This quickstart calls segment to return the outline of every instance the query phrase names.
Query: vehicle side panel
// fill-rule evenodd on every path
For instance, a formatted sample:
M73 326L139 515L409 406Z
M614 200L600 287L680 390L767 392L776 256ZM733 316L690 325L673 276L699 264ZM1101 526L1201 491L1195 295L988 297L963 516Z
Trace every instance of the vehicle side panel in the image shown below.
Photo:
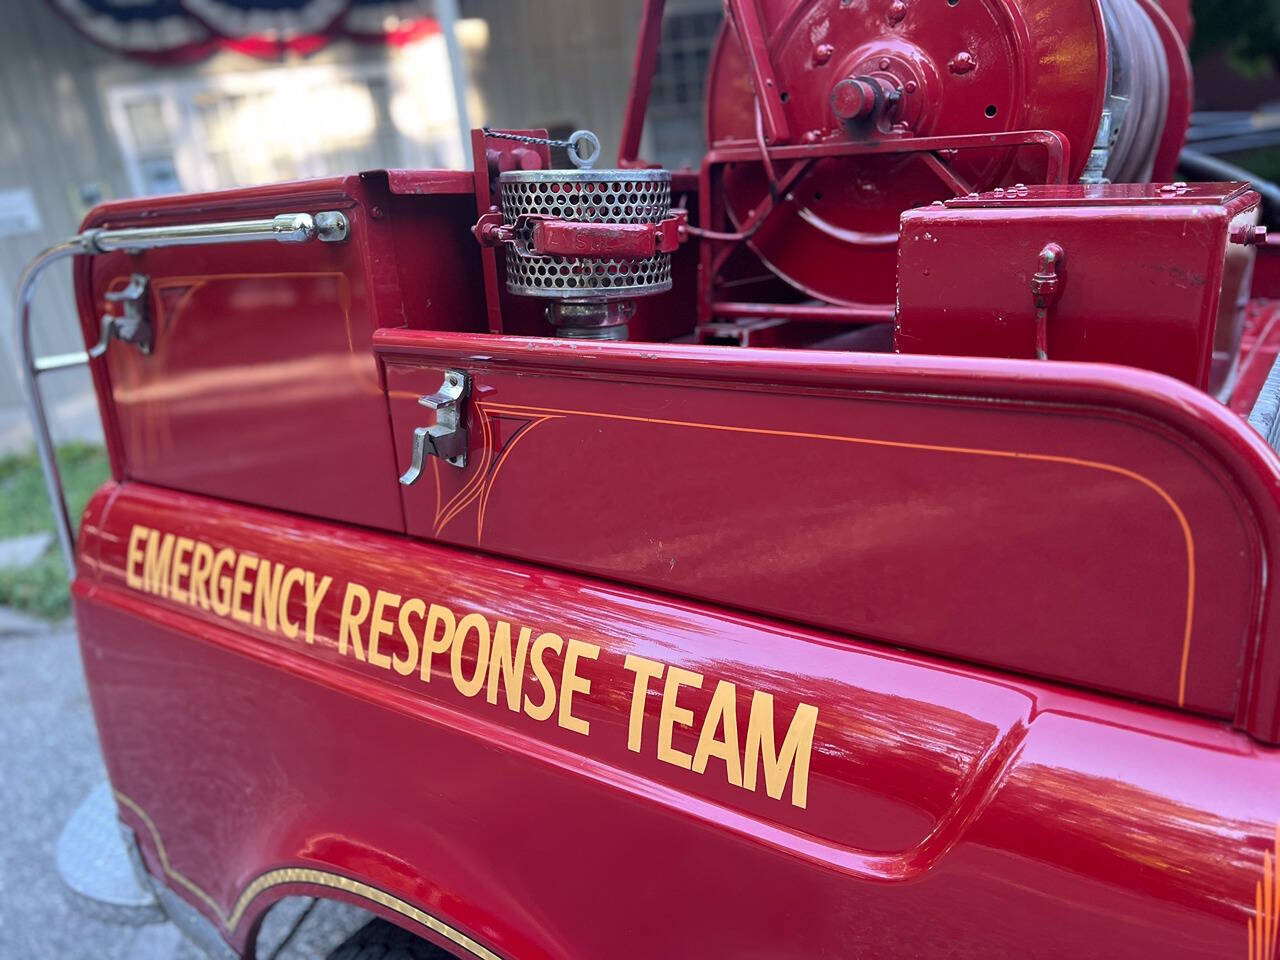
M462 955L519 958L696 956L851 957L955 956L958 943L973 957L1245 957L1280 819L1280 755L1223 725L999 675L442 546L269 513L136 484L104 487L85 518L75 599L85 663L113 785L153 867L240 946L261 910L287 892L332 892L373 903L411 926L433 920ZM463 641L424 658L404 637L400 615L417 598L417 640L431 603L474 627ZM501 622L545 644L539 663L504 671L480 655L482 622L495 648ZM813 741L774 783L760 739L765 698L775 748L809 715ZM202 545L227 558L200 591L183 565ZM163 578L146 555L148 531L173 534L175 562ZM304 572L272 600L251 581L264 566ZM333 580L316 602L309 635L306 572ZM381 611L353 618L362 588ZM360 635L342 634L344 609Z
M430 422L417 399L437 389L447 368L467 371L474 381L467 413L471 453L465 471L436 462L418 484L401 491L409 534L697 598L901 646L1226 717L1241 713L1265 605L1268 558L1280 542L1275 495L1280 463L1255 434L1204 395L1164 377L1114 367L942 358L904 358L481 338L383 330L374 335L384 366L399 468L409 467L414 429Z
M150 283L147 307L154 332L154 350L146 355L119 341L92 365L117 479L133 479L222 498L389 530L403 530L382 382L370 342L375 327L429 326L443 330L483 330L483 308L475 244L467 230L475 216L469 177L424 173L411 184L422 193L402 197L391 192L385 172L214 194L115 202L91 212L85 228L118 228L268 217L285 212L342 211L350 223L350 237L342 242L219 244L117 252L78 259L76 280L85 341L94 343L102 314L120 310L105 299L140 273Z

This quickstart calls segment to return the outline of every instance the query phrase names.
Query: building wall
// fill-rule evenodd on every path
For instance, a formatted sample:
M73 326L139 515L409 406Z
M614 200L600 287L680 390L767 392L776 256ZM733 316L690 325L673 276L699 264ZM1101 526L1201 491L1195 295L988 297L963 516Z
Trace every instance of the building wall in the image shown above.
M478 56L470 72L490 124L495 127L543 127L561 129L591 128L601 139L605 158L616 157L629 85L636 36L643 4L640 0L537 0L528 3L509 0L463 0L460 12L463 17L480 17L489 23L489 49Z
M37 232L0 237L0 316L5 335L0 337L5 357L0 372L0 407L20 402L11 337L13 293L24 264L37 250L74 232L81 212L75 196L83 185L100 184L104 192L118 197L127 191L122 162L102 109L98 79L113 58L81 38L43 3L21 3L8 6L4 31L0 31L0 190L32 190L42 225ZM70 269L64 265L44 281L35 309L39 346L46 352L75 349L74 304L69 281ZM70 372L50 381L55 392L78 376Z
M194 112L191 91L252 82L256 71L288 69L291 75L331 67L347 76L406 55L403 51L339 42L304 60L270 63L226 53L194 65L160 68L111 54L83 38L42 0L8 4L0 45L0 191L31 189L42 223L37 231L0 239L0 413L21 403L11 333L12 296L23 266L36 251L75 232L85 212L96 200L125 197L165 179L140 176L136 142L127 158L117 138L123 100L156 89L172 101L186 97L188 119ZM593 129L602 139L605 159L616 156L643 0L461 0L462 38L471 89L468 96L472 125ZM173 127L176 187L182 190L208 189L283 177L345 172L353 167L463 164L461 154L402 137L406 105L397 113L382 87L371 87L376 131L359 149L327 149L301 165L214 162L201 154L215 152L181 117ZM63 264L42 282L34 313L41 353L79 349L69 268ZM447 76L442 89L435 89L438 72L426 72L419 98L408 102L408 114L445 109L455 118ZM84 393L90 381L82 370L46 377L49 394L55 399ZM668 0L668 10L717 9L720 0Z
M489 42L487 51L477 56L471 66L471 80L485 108L488 122L495 127L543 127L568 131L589 128L601 138L605 159L616 157L631 78L638 29L644 5L643 0L462 0L461 15L482 18L488 23ZM701 85L688 91L688 103L677 119L665 114L674 153L656 158L674 164L690 161L691 139L700 145L702 106ZM722 0L666 0L667 20L689 14L719 14ZM644 154L655 157L655 138L646 134ZM700 148L693 162L700 160Z

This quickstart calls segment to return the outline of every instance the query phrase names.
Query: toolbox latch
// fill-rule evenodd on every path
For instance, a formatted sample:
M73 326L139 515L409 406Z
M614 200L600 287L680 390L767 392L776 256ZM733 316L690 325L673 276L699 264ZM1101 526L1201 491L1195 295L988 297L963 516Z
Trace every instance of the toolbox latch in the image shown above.
M145 274L135 273L123 289L106 293L105 298L108 304L120 304L120 314L104 313L101 319L101 329L99 341L89 352L90 357L97 358L106 354L112 338L133 344L145 355L151 353L153 348L153 330L148 311L149 279Z
M447 370L443 384L434 394L421 397L417 403L436 412L436 422L433 426L414 429L412 459L410 467L398 480L403 486L412 486L421 478L428 455L437 457L458 468L465 468L467 460L468 432L462 425L463 406L471 390L471 377L460 370Z

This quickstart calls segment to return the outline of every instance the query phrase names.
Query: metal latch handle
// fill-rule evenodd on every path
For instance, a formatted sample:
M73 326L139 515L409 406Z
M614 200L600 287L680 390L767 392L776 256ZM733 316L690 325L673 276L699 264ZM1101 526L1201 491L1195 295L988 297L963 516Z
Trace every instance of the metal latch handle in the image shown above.
M465 468L467 461L468 431L462 425L462 407L471 390L471 377L463 371L447 370L441 387L433 394L419 398L418 404L436 412L436 423L429 427L419 427L414 430L411 465L399 479L401 486L413 486L425 471L426 457L437 457L457 468Z
M89 351L88 356L95 359L105 355L113 338L136 345L142 354L150 354L153 347L153 331L148 312L149 279L145 274L134 273L127 286L120 290L106 293L103 298L109 303L118 303L122 305L122 311L119 315L107 313L101 317L100 339Z

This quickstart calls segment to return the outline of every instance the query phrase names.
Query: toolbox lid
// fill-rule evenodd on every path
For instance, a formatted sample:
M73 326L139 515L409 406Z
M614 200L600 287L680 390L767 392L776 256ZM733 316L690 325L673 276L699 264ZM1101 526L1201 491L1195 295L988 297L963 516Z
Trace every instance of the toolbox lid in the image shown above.
M1219 182L1215 183L1022 185L958 197L944 203L949 208L1035 207L1041 206L1078 207L1141 205L1224 205L1248 194L1252 188L1245 182Z

